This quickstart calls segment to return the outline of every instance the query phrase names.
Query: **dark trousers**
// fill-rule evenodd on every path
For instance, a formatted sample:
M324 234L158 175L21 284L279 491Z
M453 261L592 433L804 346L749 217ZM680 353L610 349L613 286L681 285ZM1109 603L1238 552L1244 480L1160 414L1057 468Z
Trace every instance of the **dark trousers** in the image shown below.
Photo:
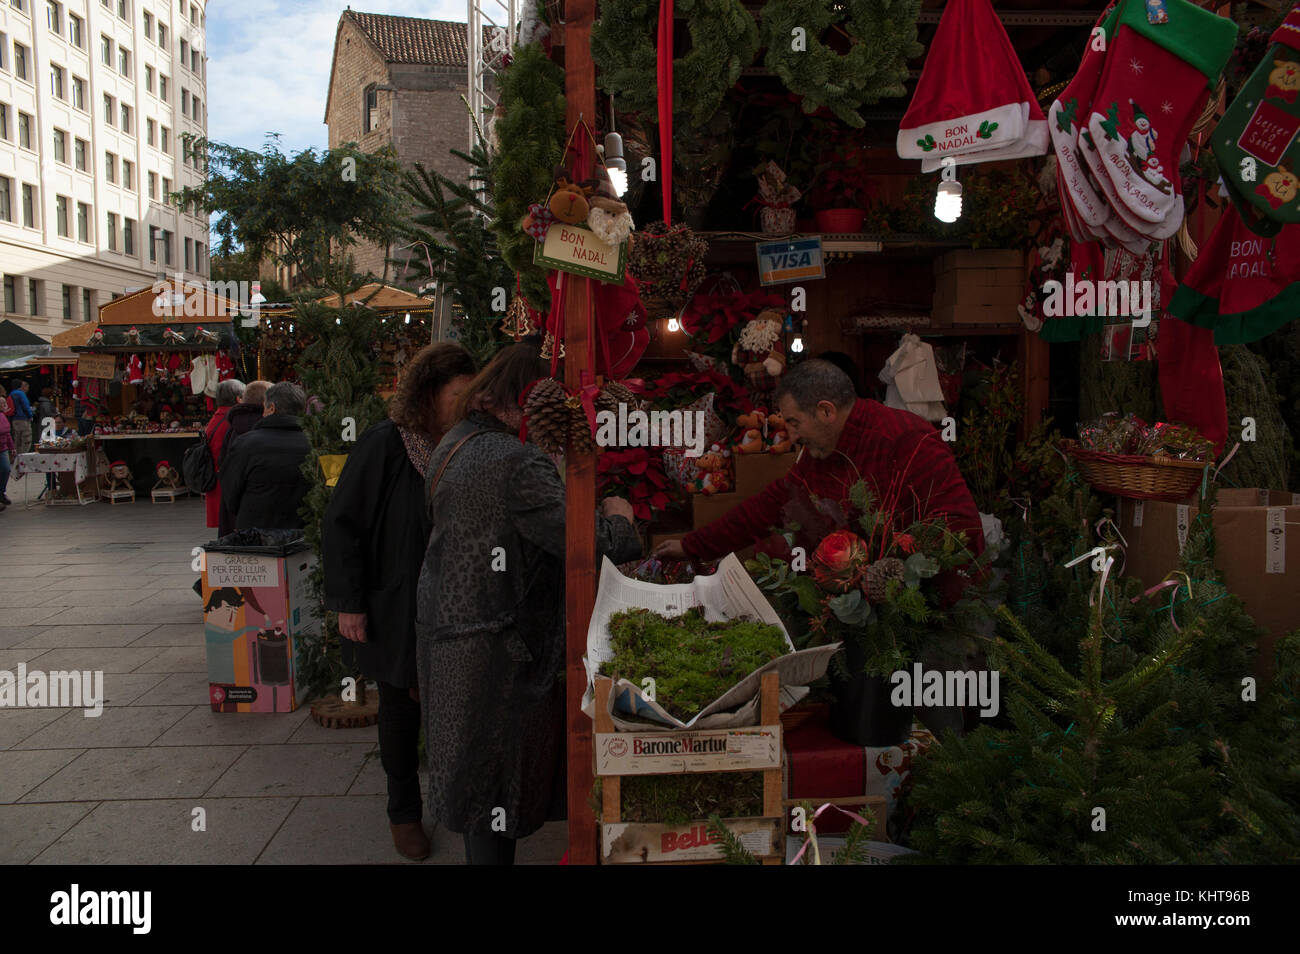
M418 773L419 766L418 739L421 726L421 708L418 700L412 699L408 688L395 686L379 681L378 735L381 763L387 776L388 796L387 811L392 825L422 821L422 802Z
M516 839L499 834L476 835L468 833L463 836L466 856L466 865L514 865Z

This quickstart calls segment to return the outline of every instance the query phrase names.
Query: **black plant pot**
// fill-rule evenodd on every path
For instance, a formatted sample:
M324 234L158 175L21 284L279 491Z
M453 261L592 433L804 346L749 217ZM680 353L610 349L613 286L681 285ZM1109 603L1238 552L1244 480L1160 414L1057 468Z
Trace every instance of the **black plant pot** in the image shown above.
M878 747L898 745L907 740L912 724L912 707L895 707L890 701L892 687L887 678L864 673L866 658L861 648L853 642L847 642L843 650L847 675L838 675L833 667L828 673L831 691L834 695L829 714L830 729L838 738L855 745Z

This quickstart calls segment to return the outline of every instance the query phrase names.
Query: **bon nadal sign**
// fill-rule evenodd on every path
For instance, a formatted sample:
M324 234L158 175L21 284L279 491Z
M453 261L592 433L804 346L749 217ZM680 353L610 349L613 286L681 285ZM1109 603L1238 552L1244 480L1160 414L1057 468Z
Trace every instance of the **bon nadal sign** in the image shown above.
M624 282L627 243L611 244L601 239L591 230L581 226L556 222L547 230L544 240L535 244L534 263L544 267L565 271L607 282Z

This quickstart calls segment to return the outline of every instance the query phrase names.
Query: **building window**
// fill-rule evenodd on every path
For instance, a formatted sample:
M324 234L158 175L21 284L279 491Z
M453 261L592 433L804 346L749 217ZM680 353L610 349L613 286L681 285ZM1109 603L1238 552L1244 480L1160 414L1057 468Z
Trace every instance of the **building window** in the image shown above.
M74 290L72 286L63 283L62 288L62 316L65 321L70 321L74 318L72 312L73 294Z
M109 127L113 127L115 123L115 114L116 112L114 98L108 94L104 94L103 100L104 104L104 121Z
M30 228L36 228L36 189L34 185L24 183L22 187L23 217L23 226Z
M112 39L105 35L101 35L101 58L104 64L111 67L113 64L113 43Z
M129 7L128 0L118 0L117 7L117 12L119 17L125 20L129 19Z
M173 265L173 233L168 230L163 230L161 234L163 239L164 264L168 266Z
M161 201L166 204L171 202L172 182L171 178L163 177L162 180L162 192Z
M8 70L8 65L7 61L9 41L8 34L0 30L0 70Z
M117 156L110 152L105 152L105 178L110 183L116 184L117 180Z
M130 106L125 103L121 103L121 128L124 133L130 134L132 131L132 111Z
M160 22L157 29L157 44L166 51L167 48L168 29L166 25Z
M17 283L15 277L7 274L4 278L4 311L11 313L17 313Z
M145 82L146 88L150 93L154 92L154 81L155 71L152 66L146 65L145 70Z
M7 141L10 139L9 125L9 106L0 102L0 140Z
M184 264L185 270L189 271L193 269L192 259L193 243L191 238L187 237L184 240Z
M160 133L160 149L164 152L170 152L170 128L162 125Z
M191 69L194 74L199 75L201 72L201 55L199 50L196 48L191 50Z
M180 60L183 67L188 65L189 51L189 44L183 37L180 41Z
M69 201L66 196L58 195L56 198L56 227L58 236L67 238L70 237L69 216Z
M13 203L12 198L13 180L7 177L0 176L0 220L8 222L13 222Z
M10 5L16 9L21 12L25 10L25 0L10 0Z
M118 53L118 68L121 75L130 77L130 68L131 54L130 50L123 48L119 48Z
M191 24L196 24L199 16L197 7L191 3L189 17Z
M69 42L74 46L78 48L84 48L85 37L84 36L84 22L82 18L74 14L69 14Z
M144 33L147 38L153 40L153 15L146 10L143 15Z
M147 118L146 135L148 145L153 146L156 144L157 125L153 118Z
M156 263L158 250L158 228L155 226L149 226L149 238L148 257L150 263Z
M26 149L32 149L32 130L34 121L32 116L20 111L18 114L18 124L19 146Z
M377 128L378 120L377 88L373 85L366 88L364 95L364 124L363 131L367 133Z
M85 203L77 203L77 217L78 241L87 244L91 242L90 232L91 210L90 206Z
M157 200L157 173L151 171L148 174L148 197L153 200Z
M66 100L66 69L58 65L51 65L50 73L51 79L51 92L54 97L61 100Z
M190 94L188 89L182 88L181 108L182 113L188 115L190 110Z
M122 171L123 177L123 187L129 190L134 190L134 165L130 160L123 159L123 167Z
M41 299L41 287L43 283L35 279L28 279L28 296L29 314L34 317L40 315Z
M88 154L89 144L87 141L77 138L74 143L74 159L76 169L83 172L88 172Z
M90 289L83 289L81 294L82 304L82 320L88 322L94 320L93 309L94 311L92 292Z
M72 104L75 109L86 111L86 81L79 77L74 76L72 80Z
M167 75L163 74L159 74L159 90L158 94L161 99L168 100L169 96L169 79Z
M111 212L107 213L107 248L111 251L117 251L118 214Z
M134 240L136 225L136 221L129 218L125 218L123 224L123 252L127 255L135 255L135 244Z
M29 70L30 52L27 46L15 42L14 47L14 73L17 78L25 81L29 81Z
M47 23L49 30L57 34L62 34L62 9L61 4L52 0L48 0L47 5Z
M66 165L67 161L66 150L68 133L62 130L53 129L53 153L55 161Z

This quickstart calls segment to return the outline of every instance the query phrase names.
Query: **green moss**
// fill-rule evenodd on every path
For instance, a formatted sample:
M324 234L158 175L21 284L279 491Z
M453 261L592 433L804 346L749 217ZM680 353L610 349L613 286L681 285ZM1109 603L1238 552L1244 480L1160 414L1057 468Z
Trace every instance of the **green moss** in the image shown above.
M722 622L707 622L700 607L693 607L678 617L667 617L639 607L616 613L610 620L612 659L602 665L601 672L614 679L625 679L639 686L646 677L655 679L656 701L676 718L686 720L762 665L789 651L779 627L744 618Z
M763 773L730 772L718 773L648 776L624 776L621 785L621 821L631 822L680 824L717 815L724 818L761 816L763 812Z

